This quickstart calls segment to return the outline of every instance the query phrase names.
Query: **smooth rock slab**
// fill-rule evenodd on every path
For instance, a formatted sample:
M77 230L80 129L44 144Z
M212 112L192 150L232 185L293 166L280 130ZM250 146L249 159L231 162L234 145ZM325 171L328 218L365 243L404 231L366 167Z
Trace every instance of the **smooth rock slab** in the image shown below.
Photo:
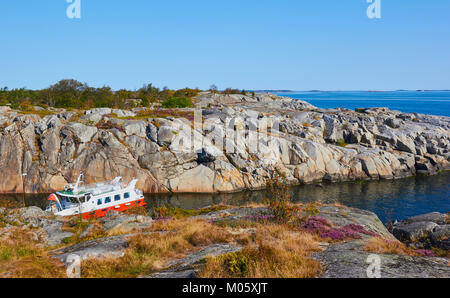
M231 219L236 220L250 216L269 215L270 211L266 207L252 208L240 207L242 208L235 208L216 211L205 214L192 217L192 219L212 220L216 220Z
M179 269L186 269L190 267L204 259L208 257L213 257L229 253L240 251L243 247L236 247L229 244L214 244L206 247L200 251L192 254L180 260L174 261L169 264L170 267L175 266Z
M128 235L118 235L120 236L115 236L96 239L87 241L70 246L69 247L53 251L55 257L59 259L63 262L66 262L67 257L72 254L78 255L82 260L85 260L93 258L120 257L124 255L124 252L128 245L127 240Z
M322 206L318 208L319 212L318 216L323 217L327 219L336 226L342 227L351 224L355 224L363 226L367 230L375 233L387 239L395 239L392 235L386 228L375 213L365 210L364 210L342 206Z
M199 166L193 169L187 171L175 178L169 180L170 190L173 192L184 193L182 192L190 193L194 192L203 193L210 193L214 192L213 186L214 182L215 172L209 168L203 165L199 165Z
M54 221L50 221L50 219L47 223L43 224L43 225L42 229L46 232L47 236L47 237L46 241L48 246L54 246L62 243L62 241L66 238L70 237L74 234L73 233L62 231L63 222Z
M370 265L367 261L368 256L373 253L362 251L364 241L358 240L349 242L335 244L331 244L325 251L313 254L313 258L321 262L325 270L320 278L367 278L367 269ZM425 257L414 257L397 255L379 254L381 261L380 271L381 273L381 278L450 278L450 268L448 265L448 260L443 258Z
M151 217L144 216L140 215L128 215L120 213L109 212L107 216L101 219L100 221L103 225L105 232L109 233L113 233L117 231L124 233L130 232L135 229L137 230L146 228L150 227L153 221Z
M437 212L431 212L433 213L429 213L412 217L409 218L404 221L405 222L411 223L416 222L431 222L435 223L439 225L443 225L445 224L448 217L448 215Z
M148 277L142 277L145 278L196 278L196 271L192 269L188 270L180 271L165 271L156 273Z
M153 274L143 278L196 278L200 269L198 265L202 262L201 261L208 257L214 257L225 254L240 251L243 247L236 247L229 244L214 244L210 245L199 251L189 255L181 260L172 261L169 265L169 269Z
M401 223L393 226L392 231L394 236L401 241L413 242L422 239L431 235L434 230L438 225L433 222L414 222L410 223Z

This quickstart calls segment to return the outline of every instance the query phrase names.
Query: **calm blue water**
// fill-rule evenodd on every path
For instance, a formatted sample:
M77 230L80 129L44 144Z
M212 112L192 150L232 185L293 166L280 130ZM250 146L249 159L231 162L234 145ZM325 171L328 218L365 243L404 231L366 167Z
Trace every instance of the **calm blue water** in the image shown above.
M292 187L290 189L292 200L298 202L310 202L333 203L338 202L347 206L368 210L375 212L384 223L395 220L402 220L413 216L431 212L439 212L443 213L450 212L450 171L433 176L419 176L396 180L382 180L359 182L329 183L305 185ZM269 196L263 189L262 191L250 191L228 194L183 194L161 195L146 195L146 200L150 207L171 205L187 209L196 209L220 203L235 205L244 205L250 202L261 202Z
M450 116L450 91L427 91L425 92L411 91L376 92L360 91L322 91L318 92L295 92L277 93L277 95L284 96L304 100L317 107L326 109L342 107L350 109L372 107L387 107L393 110L398 110L404 112L413 112L425 114Z
M446 171L438 175L432 176L419 176L396 180L387 180L360 182L351 182L314 185L316 184L298 186L290 188L292 200L298 202L315 202L330 203L339 202L347 206L369 210L377 214L382 221L402 220L409 217L430 212L450 212L450 172ZM146 199L149 208L165 206L174 206L186 209L197 209L216 204L222 203L239 206L252 202L261 202L269 195L264 191L246 191L229 194L146 194ZM18 206L31 206L36 205L42 208L46 208L48 194L40 195L0 195L0 201L8 201Z

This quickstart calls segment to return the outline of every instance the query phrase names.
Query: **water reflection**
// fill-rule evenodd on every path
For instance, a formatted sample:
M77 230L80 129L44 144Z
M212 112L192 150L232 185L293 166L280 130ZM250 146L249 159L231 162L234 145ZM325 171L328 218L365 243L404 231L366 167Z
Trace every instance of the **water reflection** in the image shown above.
M373 211L384 221L396 219L400 220L407 217L434 211L443 212L450 212L450 172L445 172L435 176L428 176L413 177L399 180L341 183L297 186L290 189L293 200L300 202L311 202L316 201L324 203L340 202L345 205ZM216 204L222 203L239 206L252 202L261 202L267 196L265 191L248 191L229 194L181 194L161 195L147 194L146 199L149 208L165 206L169 205L186 209L197 209ZM1 195L2 199L20 206L38 206L42 208L46 207L48 195Z

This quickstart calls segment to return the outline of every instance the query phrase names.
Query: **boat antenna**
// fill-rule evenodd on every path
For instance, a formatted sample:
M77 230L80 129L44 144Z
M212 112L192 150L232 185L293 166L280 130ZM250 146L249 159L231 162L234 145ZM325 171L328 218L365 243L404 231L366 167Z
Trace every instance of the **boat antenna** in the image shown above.
M74 193L78 192L78 186L80 185L81 181L81 177L84 177L84 175L82 171L78 178L74 187L73 191Z

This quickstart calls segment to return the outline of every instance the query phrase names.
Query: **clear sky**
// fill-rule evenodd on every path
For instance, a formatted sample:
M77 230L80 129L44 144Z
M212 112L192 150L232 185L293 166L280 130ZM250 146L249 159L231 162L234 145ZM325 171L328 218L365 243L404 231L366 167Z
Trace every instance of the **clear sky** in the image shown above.
M367 0L116 0L81 0L81 19L70 19L66 17L67 0L0 0L0 86L36 88L44 88L61 79L73 78L97 87L108 85L114 88L138 88L151 81L155 86L175 88L196 87L205 89L214 83L220 88L232 87L248 89L341 90L445 89L450 89L450 0L381 0L381 19L369 19L366 14Z

